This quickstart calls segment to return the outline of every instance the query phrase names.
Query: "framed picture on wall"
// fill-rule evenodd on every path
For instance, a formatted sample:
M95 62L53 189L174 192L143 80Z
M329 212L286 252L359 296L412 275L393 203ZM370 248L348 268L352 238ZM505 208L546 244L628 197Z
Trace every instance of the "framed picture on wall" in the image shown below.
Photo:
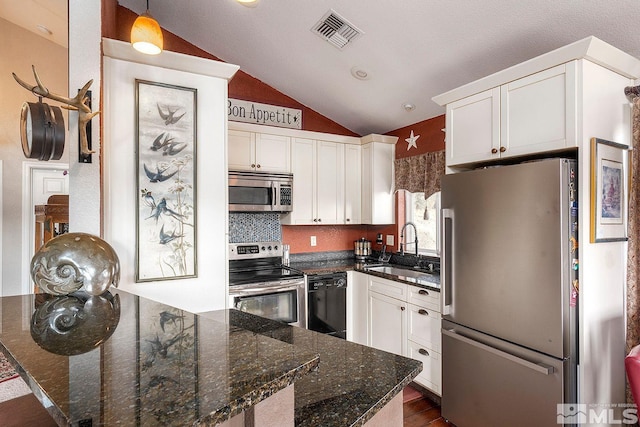
M137 170L136 272L135 281L140 282L197 277L196 236L196 176L197 93L196 89L140 80L136 80Z
M590 177L591 181L590 196L591 213L590 242L595 243L627 240L627 223L628 147L618 143L597 138L591 138L591 164Z

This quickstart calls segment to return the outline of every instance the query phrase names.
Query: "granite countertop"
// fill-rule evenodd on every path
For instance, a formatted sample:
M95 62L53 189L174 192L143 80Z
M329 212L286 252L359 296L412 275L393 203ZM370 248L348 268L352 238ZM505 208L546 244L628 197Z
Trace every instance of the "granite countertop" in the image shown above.
M400 276L377 271L370 271L365 267L373 265L383 265L383 264L376 261L359 261L354 258L343 258L345 259L314 260L316 261L309 260L298 262L292 262L289 266L294 269L308 275L327 274L350 271L357 271L376 276L409 284L415 286L435 291L440 292L440 278L439 274L431 274L425 271L419 280L412 277ZM390 263L384 263L386 265L403 268L411 269L411 267Z
M360 426L370 419L419 374L422 369L422 362L347 341L342 339L273 321L235 310L229 310L229 322L235 326L293 345L295 351L309 351L320 354L320 361L318 369L298 379L295 383L295 416L296 426L307 427L321 426L326 427ZM214 319L220 316L219 312L202 313L202 316Z
M319 366L318 350L313 346L297 345L253 330L265 319L255 317L247 329L235 310L222 310L208 316L197 315L118 290L113 290L104 296L90 298L85 294L57 297L44 294L0 298L2 313L0 336L0 349L14 365L40 401L59 425L212 425L226 420L303 378Z

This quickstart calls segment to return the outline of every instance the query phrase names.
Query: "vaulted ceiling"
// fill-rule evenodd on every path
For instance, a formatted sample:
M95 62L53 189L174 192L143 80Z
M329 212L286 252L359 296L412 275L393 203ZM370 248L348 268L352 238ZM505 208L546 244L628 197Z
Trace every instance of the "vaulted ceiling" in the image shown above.
M149 0L150 11L163 27L225 61L239 65L244 71L358 134L383 133L442 114L445 110L430 99L434 96L583 38L593 35L635 56L640 58L640 37L637 22L640 15L640 2L632 0L534 0L523 2L502 0L259 0L257 7L246 7L233 0ZM337 32L332 44L311 30L330 13L360 34L340 48L335 46L353 34ZM0 0L0 15L9 4L49 9L66 0ZM139 14L145 12L147 0L119 0L120 4ZM364 80L353 77L366 72ZM415 107L408 112L405 104ZM326 29L337 21L331 20Z

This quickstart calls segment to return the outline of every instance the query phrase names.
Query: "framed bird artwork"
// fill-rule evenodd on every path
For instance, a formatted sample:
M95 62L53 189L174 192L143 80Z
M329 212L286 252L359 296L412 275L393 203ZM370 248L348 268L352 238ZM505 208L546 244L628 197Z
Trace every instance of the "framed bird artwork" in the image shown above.
M137 191L136 282L197 277L196 236L196 183L197 89L189 88L136 79L137 149Z

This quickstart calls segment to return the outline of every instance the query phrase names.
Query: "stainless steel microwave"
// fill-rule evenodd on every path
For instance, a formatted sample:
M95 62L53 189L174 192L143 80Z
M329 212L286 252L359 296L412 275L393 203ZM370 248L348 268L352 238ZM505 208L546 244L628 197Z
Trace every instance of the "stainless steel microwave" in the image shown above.
M287 174L273 173L238 171L229 171L228 180L229 202L229 212L288 212L292 210L293 174Z

